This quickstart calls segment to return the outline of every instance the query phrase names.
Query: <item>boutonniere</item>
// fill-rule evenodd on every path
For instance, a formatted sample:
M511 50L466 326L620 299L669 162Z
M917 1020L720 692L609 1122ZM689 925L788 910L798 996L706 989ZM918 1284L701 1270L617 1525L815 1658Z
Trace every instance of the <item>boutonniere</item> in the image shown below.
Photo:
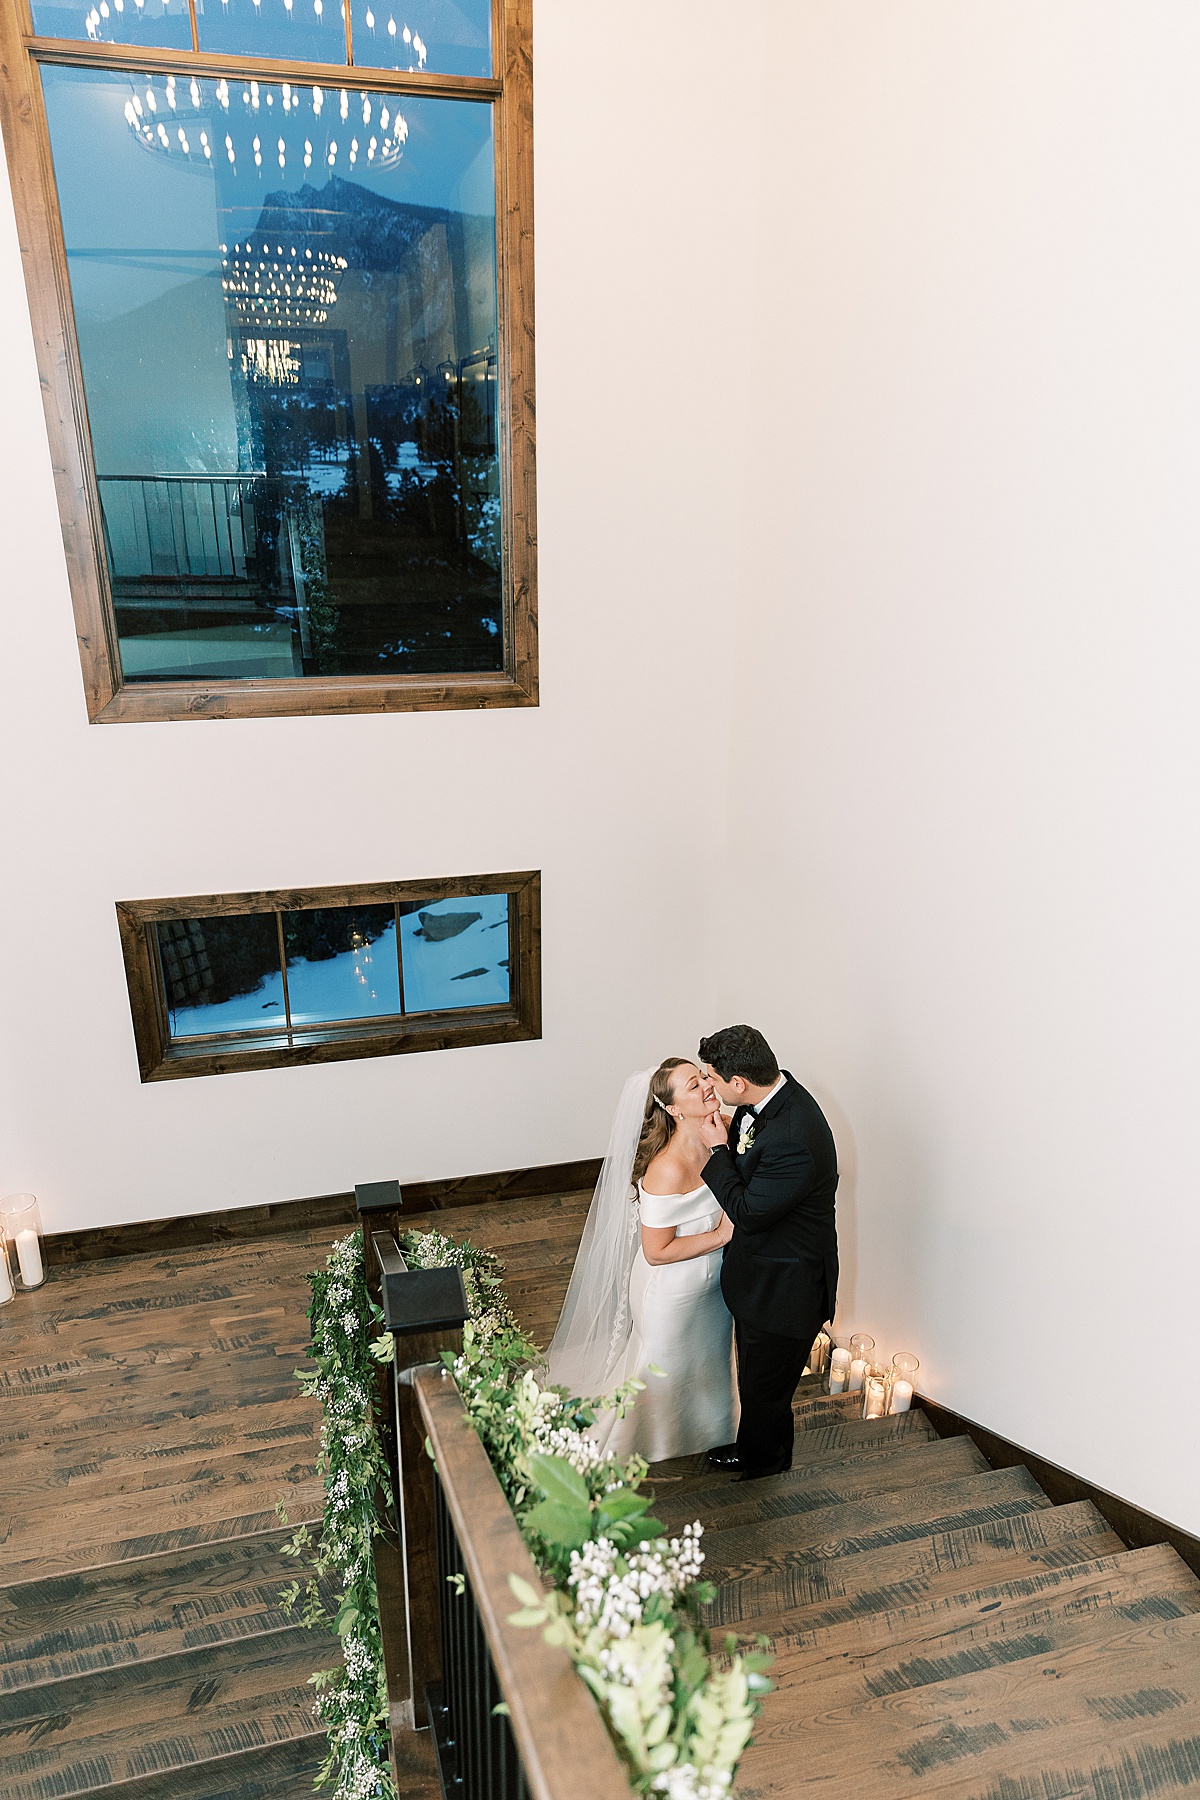
M744 1154L754 1143L756 1120L753 1114L745 1116L741 1123L736 1151L738 1155Z

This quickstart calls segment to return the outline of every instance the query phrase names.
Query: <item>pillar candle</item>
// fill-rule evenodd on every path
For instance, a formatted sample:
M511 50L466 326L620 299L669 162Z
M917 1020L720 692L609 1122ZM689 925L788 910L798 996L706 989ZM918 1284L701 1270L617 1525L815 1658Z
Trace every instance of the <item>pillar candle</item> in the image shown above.
M37 1231L27 1227L16 1234L16 1244L21 1276L26 1287L32 1288L40 1284L44 1278L44 1271Z
M884 1417L886 1398L885 1382L880 1377L870 1377L866 1382L862 1415L865 1420Z
M890 1413L895 1414L906 1412L910 1409L913 1395L913 1385L905 1380L897 1380L893 1383Z
M14 1295L14 1288L12 1283L7 1251L2 1242L0 1242L0 1305L12 1299Z
M829 1393L838 1394L845 1390L850 1364L849 1351L835 1347L831 1356L829 1378Z
M849 1364L849 1392L856 1392L862 1389L864 1371L866 1366L865 1361L861 1359L856 1359Z

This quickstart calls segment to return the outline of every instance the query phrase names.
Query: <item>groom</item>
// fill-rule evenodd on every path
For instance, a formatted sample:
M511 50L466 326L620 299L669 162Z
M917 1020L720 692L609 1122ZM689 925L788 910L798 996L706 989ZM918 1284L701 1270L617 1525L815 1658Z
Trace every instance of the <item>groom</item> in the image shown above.
M712 1466L737 1470L740 1481L782 1472L791 1466L794 1431L792 1400L815 1338L834 1313L838 1274L835 1197L839 1175L831 1130L816 1100L780 1066L760 1031L736 1024L701 1040L698 1053L705 1074L721 1103L735 1109L731 1125L718 1113L701 1125L702 1140L712 1150L701 1176L735 1229L723 1255L721 1290L734 1320L741 1413L737 1442L708 1452Z

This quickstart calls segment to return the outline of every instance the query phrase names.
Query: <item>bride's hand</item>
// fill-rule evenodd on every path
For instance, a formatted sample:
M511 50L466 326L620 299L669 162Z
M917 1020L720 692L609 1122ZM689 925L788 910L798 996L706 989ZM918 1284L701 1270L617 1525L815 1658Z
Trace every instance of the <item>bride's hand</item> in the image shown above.
M719 1245L723 1246L731 1240L734 1230L733 1221L722 1211L720 1222L714 1231Z

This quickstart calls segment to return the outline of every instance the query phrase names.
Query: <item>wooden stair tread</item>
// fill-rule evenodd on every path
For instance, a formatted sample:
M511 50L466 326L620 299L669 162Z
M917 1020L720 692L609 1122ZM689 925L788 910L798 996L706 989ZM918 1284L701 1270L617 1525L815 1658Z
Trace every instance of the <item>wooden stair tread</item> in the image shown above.
M915 1411L877 1421L838 1420L797 1435L793 1453L793 1469L870 1454L878 1447L925 1441L938 1441L938 1436L922 1411ZM661 1498L685 1493L705 1491L730 1478L710 1468L703 1453L651 1464L649 1483Z
M22 1561L5 1554L4 1571L7 1584L27 1583L49 1575L63 1575L179 1550L188 1551L205 1544L276 1532L280 1523L276 1507L281 1497L278 1488L238 1496L252 1503L249 1511L204 1518L172 1529L151 1530L139 1536L94 1543L63 1543L30 1552ZM318 1479L283 1497L291 1526L318 1523L323 1513L324 1488Z
M705 1533L704 1546L709 1568L719 1570L723 1580L752 1571L765 1555L802 1553L822 1556L847 1555L876 1543L929 1535L1039 1507L1050 1508L1049 1499L1024 1468L982 1471L803 1512L792 1512L784 1476L745 1485L766 1490L761 1496L724 1510L718 1529Z
M856 1421L861 1422L861 1394L830 1395L821 1392L808 1396L800 1396L793 1402L793 1413L797 1435L808 1430L825 1426L837 1420Z
M771 1479L772 1497L786 1495L789 1515L914 1486L928 1485L988 1469L988 1463L968 1437L900 1440L893 1445L877 1447L875 1454L840 1461L824 1460L815 1465L803 1463ZM744 1483L715 1472L711 1485L697 1494L691 1492L676 1496L668 1492L656 1497L656 1513L666 1524L680 1526L696 1515L697 1502L701 1505L706 1532L724 1529L726 1524L756 1516L754 1491L758 1484Z
M1050 1572L1031 1580L1004 1583L966 1591L935 1605L883 1612L825 1631L803 1633L777 1642L773 1677L779 1690L797 1688L792 1706L810 1714L857 1698L878 1697L1035 1656L1046 1656L1138 1620L1182 1617L1200 1611L1200 1583L1169 1545L1122 1552L1076 1568Z
M214 1403L244 1391L255 1349L262 1364L255 1372L256 1403L285 1398L298 1392L294 1370L305 1360L302 1346L260 1346L215 1350L206 1355L196 1348L172 1353L154 1349L116 1363L98 1357L69 1366L28 1368L28 1381L3 1393L5 1438L49 1426L49 1434L77 1418L95 1425L97 1404L132 1415L171 1411L168 1400L199 1410L213 1410Z
M279 1603L280 1590L304 1571L282 1548L292 1534L278 1530L255 1537L241 1538L0 1589L0 1692L152 1659L283 1627L291 1622Z
M51 1560L59 1552L72 1567L71 1554L92 1545L115 1540L122 1527L128 1528L133 1514L143 1533L179 1531L205 1518L227 1516L236 1511L258 1512L282 1499L288 1506L317 1480L312 1453L296 1459L293 1447L286 1446L292 1457L275 1457L262 1472L243 1482L227 1476L217 1465L208 1466L205 1472L141 1492L135 1509L126 1495L108 1495L92 1500L81 1498L66 1514L61 1507L11 1516L4 1537L6 1571L9 1559L31 1554L40 1544Z
M983 1583L1016 1580L1122 1553L1126 1547L1087 1501L1070 1508L1043 1509L996 1522L861 1552L836 1561L784 1556L751 1576L722 1584L704 1616L714 1629L735 1628L741 1634L762 1633L783 1637L954 1595ZM1078 1519L1068 1522L1061 1515L1078 1510Z
M940 1789L942 1773L969 1774L974 1793L985 1778L1004 1775L1015 1748L1022 1759L1039 1759L1029 1740L1035 1734L1057 1753L1145 1731L1148 1720L1158 1714L1175 1730L1200 1725L1200 1613L1103 1631L1063 1650L875 1698L839 1705L812 1717L798 1713L786 1691L769 1696L760 1728L744 1759L737 1784L741 1792L768 1795L795 1791L797 1755L803 1755L805 1792L869 1793L874 1800L913 1791L915 1775L924 1787Z
M314 1402L301 1394L294 1378L290 1389L269 1382L252 1407L242 1407L237 1392L176 1394L142 1408L103 1407L109 1430L105 1432L96 1415L105 1398L99 1395L97 1407L77 1418L61 1418L52 1429L12 1430L0 1447L6 1467L20 1467L23 1479L30 1463L45 1470L48 1481L63 1465L69 1471L90 1463L124 1457L149 1458L177 1447L190 1448L192 1439L202 1447L209 1434L218 1433L225 1442L242 1435L248 1444L270 1441L263 1433L286 1431L300 1418L319 1425L319 1411Z
M12 1485L9 1502L18 1504L28 1525L42 1514L60 1515L65 1507L81 1510L89 1506L125 1505L136 1495L139 1504L153 1504L160 1490L220 1482L237 1486L276 1481L288 1486L315 1474L318 1447L312 1433L248 1447L231 1441L217 1447L168 1458L149 1457L114 1459L98 1468L85 1467L61 1478L48 1488L35 1486L31 1476Z
M1079 1800L1166 1800L1185 1794L1193 1800L1200 1773L1200 1709L1193 1704L1175 1708L1170 1690L1145 1690L1136 1695L1111 1697L1106 1703L1117 1714L1132 1704L1151 1716L1127 1731L1110 1732L1108 1718L1088 1718L1071 1731L1061 1730L1040 1747L1037 1734L1014 1741L989 1759L999 1774L960 1767L959 1772L939 1766L920 1772L921 1787L945 1800ZM925 1756L936 1757L944 1748L952 1765L960 1747L953 1741L931 1744ZM1161 1705L1163 1717L1152 1717Z
M176 1421L174 1429L114 1430L111 1440L86 1439L60 1449L60 1454L14 1451L3 1460L13 1479L0 1498L0 1528L0 1541L10 1545L39 1519L43 1521L48 1543L64 1535L64 1514L71 1512L77 1540L83 1537L86 1519L98 1519L105 1509L118 1509L136 1495L138 1507L160 1510L172 1488L233 1492L279 1480L289 1470L313 1472L319 1453L319 1439L312 1416L283 1412L274 1428L260 1424L240 1437L235 1423L220 1432L200 1431L196 1446L186 1444L186 1421ZM233 1505L224 1505L217 1512L233 1511ZM39 1467L44 1479L36 1483Z
M196 1764L173 1767L156 1774L135 1778L101 1790L119 1800L313 1800L316 1779L328 1750L324 1731L309 1731L267 1745L231 1752ZM417 1789L421 1800L434 1800L436 1783L431 1791Z
M321 1416L316 1403L300 1393L298 1387L289 1401L268 1402L258 1406L226 1406L221 1412L199 1418L173 1414L130 1439L95 1426L85 1442L81 1434L63 1438L46 1436L18 1439L4 1450L6 1491L16 1494L26 1489L70 1489L72 1483L111 1468L157 1464L244 1449L272 1443L317 1441Z
M313 1732L311 1673L336 1660L333 1641L294 1626L241 1643L220 1645L163 1659L146 1667L135 1666L59 1681L0 1697L3 1744L0 1756L0 1789L15 1800L34 1800L40 1795L86 1793L125 1780Z

